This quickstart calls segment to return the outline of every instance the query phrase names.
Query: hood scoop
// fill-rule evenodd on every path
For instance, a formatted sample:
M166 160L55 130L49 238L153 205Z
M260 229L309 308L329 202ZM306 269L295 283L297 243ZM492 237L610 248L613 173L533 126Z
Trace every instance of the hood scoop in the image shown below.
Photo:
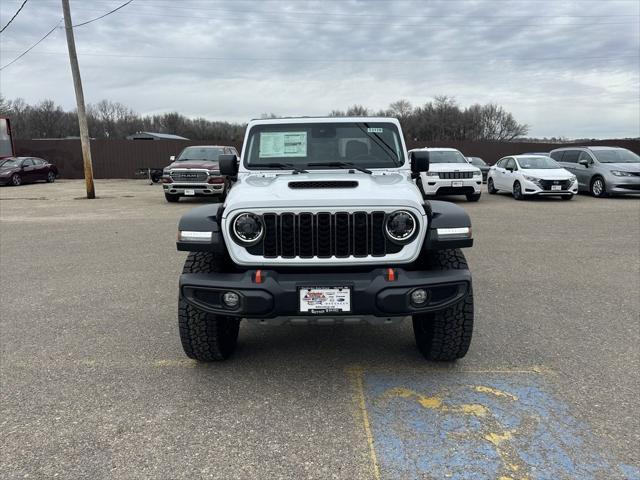
M355 181L329 180L321 181L316 180L314 181L290 181L288 184L289 188L296 189L329 189L354 188L358 187L359 183Z

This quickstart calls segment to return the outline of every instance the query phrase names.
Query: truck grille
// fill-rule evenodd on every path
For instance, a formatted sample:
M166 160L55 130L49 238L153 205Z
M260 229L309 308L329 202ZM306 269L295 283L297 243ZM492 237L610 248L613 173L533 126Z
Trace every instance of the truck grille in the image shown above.
M542 189L545 190L551 190L552 185L560 185L563 191L564 190L568 190L570 187L572 182L569 180L540 180L539 183Z
M350 257L382 256L392 253L398 253L403 247L387 239L384 230L385 212L377 211L376 212L298 213L267 213L263 215L265 233L261 242L246 249L253 255L261 255L268 258L292 258L296 257L311 258Z
M208 172L204 171L171 171L170 174L171 179L176 182L191 183L202 183L207 181L208 177Z
M439 172L439 178L442 179L459 179L472 178L473 176L473 172L469 171L464 171L466 172Z

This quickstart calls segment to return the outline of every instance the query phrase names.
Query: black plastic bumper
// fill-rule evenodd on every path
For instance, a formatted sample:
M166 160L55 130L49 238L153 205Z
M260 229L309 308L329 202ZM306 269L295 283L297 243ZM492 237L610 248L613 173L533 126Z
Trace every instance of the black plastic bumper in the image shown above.
M256 270L239 273L183 274L180 278L180 290L187 302L200 309L214 313L249 318L269 318L302 315L299 310L299 289L305 287L328 287L345 286L351 288L351 312L340 312L340 315L371 315L381 317L402 316L443 309L460 300L469 293L471 285L471 273L467 270L425 271L411 271L394 268L395 280L389 280L388 268L380 268L368 272L336 273L284 273L271 270L261 270L261 283L256 283ZM410 293L417 288L426 288L429 300L419 308L410 303ZM240 295L240 304L236 309L227 308L222 301L222 295L230 290ZM305 313L305 315L321 316L322 315Z

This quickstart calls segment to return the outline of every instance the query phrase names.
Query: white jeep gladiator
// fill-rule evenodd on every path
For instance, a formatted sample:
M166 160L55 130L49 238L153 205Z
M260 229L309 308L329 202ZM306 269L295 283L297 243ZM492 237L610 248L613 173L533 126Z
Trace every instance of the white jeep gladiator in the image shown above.
M255 119L248 124L241 156L223 155L219 160L221 174L238 178L223 204L207 204L187 212L179 222L177 249L189 252L179 283L179 331L185 353L198 361L226 360L235 350L241 319L264 324L303 323L393 323L411 317L418 348L427 359L450 361L464 356L469 348L473 326L473 297L471 276L461 248L473 246L470 218L462 208L449 202L425 201L412 179L429 170L429 152L417 151L407 155L399 121L391 118L342 118Z

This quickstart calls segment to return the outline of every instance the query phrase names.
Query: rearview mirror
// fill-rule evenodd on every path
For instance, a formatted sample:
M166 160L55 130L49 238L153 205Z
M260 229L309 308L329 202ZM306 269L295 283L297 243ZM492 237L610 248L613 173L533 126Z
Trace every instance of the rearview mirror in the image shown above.
M510 172L513 172L514 170L514 168L512 167L506 167L504 168Z
M236 176L238 172L238 161L236 155L232 154L224 154L219 156L218 162L221 175L228 176Z
M427 172L429 169L429 152L425 150L416 150L409 153L410 166L412 174L418 174L422 172Z
M175 155L170 156L169 158L171 162L175 161L175 157L176 159Z
M581 160L579 160L578 163L586 167L589 167L590 163L589 160L583 159Z

